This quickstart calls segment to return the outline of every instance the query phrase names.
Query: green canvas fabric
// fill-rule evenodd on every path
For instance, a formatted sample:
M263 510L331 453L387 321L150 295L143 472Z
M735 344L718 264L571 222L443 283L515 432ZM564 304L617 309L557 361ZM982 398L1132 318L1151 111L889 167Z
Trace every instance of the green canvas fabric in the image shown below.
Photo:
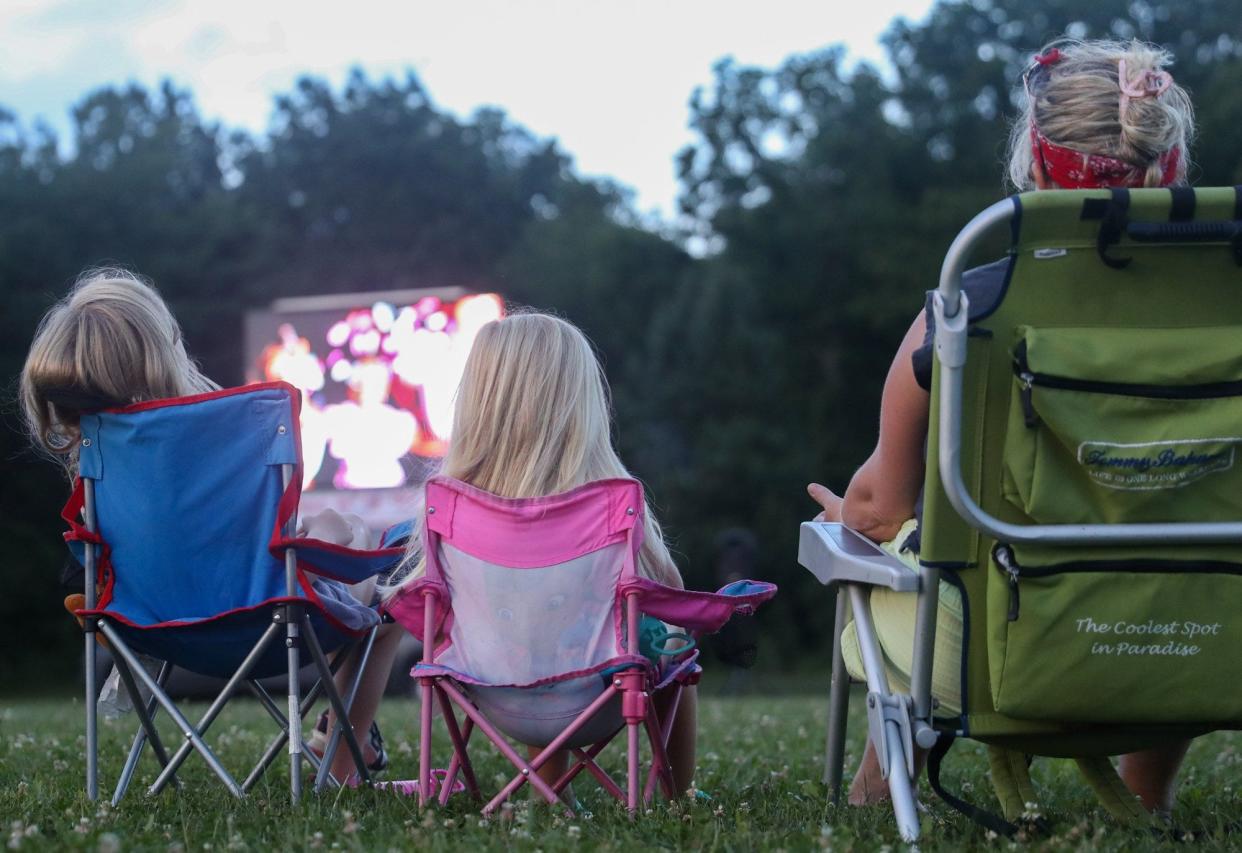
M1242 430L1242 402L1224 398L1173 405L1123 394L1087 406L1081 393L1036 388L1032 399L1041 423L1034 431L1024 423L1014 369L1015 347L1025 340L1028 358L1047 371L1086 380L1173 385L1241 380L1242 316L1242 271L1229 244L1136 243L1125 236L1106 250L1109 258L1130 260L1122 269L1104 264L1096 247L1101 220L1084 215L1084 201L1110 199L1108 191L1064 191L1018 195L1009 284L997 310L973 325L965 374L962 437L965 482L982 509L1010 523L1141 520L1236 520L1242 517L1228 441L1181 463L1192 471L1164 494L1117 494L1078 462L1080 445L1102 435L1114 444L1229 438ZM1226 603L1241 587L1242 575L1187 572L1118 571L1117 564L1133 561L1242 564L1242 548L1014 548L1011 553L1024 568L1098 561L1111 567L1101 572L1075 571L1020 579L1019 617L1012 622L1010 578L993 561L994 542L975 533L956 516L941 487L937 456L940 364L934 365L921 557L963 590L967 610L962 719L955 724L972 737L1041 754L1082 755L1126 751L1170 736L1176 723L1199 730L1242 723L1242 704L1218 689L1241 673L1221 650L1238 639ZM1130 192L1129 219L1162 222L1169 218L1171 195L1166 189ZM1233 189L1196 190L1196 221L1233 219L1236 201ZM1151 467L1100 447L1114 477ZM1199 648L1192 654L1165 654L1169 642Z
M1191 337L1184 328L1038 328L1019 326L1013 346L1021 363L1015 364L1004 452L1003 496L1031 518L1043 523L1096 523L1188 521L1242 515L1242 468L1237 457L1242 441L1242 355L1238 328L1225 326L1196 329Z

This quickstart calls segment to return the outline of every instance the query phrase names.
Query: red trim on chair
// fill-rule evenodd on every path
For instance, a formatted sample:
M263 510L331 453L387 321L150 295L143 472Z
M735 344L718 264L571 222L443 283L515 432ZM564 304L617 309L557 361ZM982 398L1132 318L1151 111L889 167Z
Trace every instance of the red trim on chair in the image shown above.
M285 381L258 383L191 395L138 402L122 406L109 408L101 411L112 414L127 414L175 406L192 404L260 390L282 390L290 396L295 416L300 414L301 394L295 387Z
M193 620L173 620L145 625L136 623L123 615L98 607L92 610L82 609L74 613L78 615L105 616L111 620L137 630L145 630L190 627L212 623L233 616L257 611L285 604L307 604L307 598L283 596L269 599L252 606L237 608L207 617ZM328 613L316 597L313 601L317 611L333 628L351 637L361 636L369 629L357 630L346 627Z
M78 520L83 511L85 489L81 476L75 479L73 491L61 511L62 518L71 528L62 535L65 542L77 541L97 547L95 571L96 571L95 584L99 588L97 607L103 607L112 601L115 575L112 569L110 547L98 533L94 533ZM86 611L74 611L79 615Z

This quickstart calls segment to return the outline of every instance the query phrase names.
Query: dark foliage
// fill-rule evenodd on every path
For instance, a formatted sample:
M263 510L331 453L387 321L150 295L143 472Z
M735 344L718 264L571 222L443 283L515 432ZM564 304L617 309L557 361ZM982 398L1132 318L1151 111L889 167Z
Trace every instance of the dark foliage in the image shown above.
M1003 193L1001 162L1017 74L1040 45L1057 35L1138 37L1166 44L1180 57L1174 74L1195 96L1201 130L1195 175L1201 185L1242 182L1242 4L1235 0L1197 2L976 0L940 3L924 23L895 22L886 36L893 78L865 65L849 69L839 47L792 58L776 70L719 63L714 85L690 99L696 143L678 155L687 245L708 250L697 260L669 238L640 229L622 190L576 177L566 154L490 109L460 120L437 108L416 78L372 80L357 72L340 91L308 78L277 100L270 130L260 137L226 132L201 118L189 93L174 87L99 89L76 106L68 157L46 128L29 129L0 109L0 375L6 384L0 527L6 542L6 594L0 606L6 648L0 684L27 674L72 671L77 646L72 625L59 609L58 508L67 488L55 468L29 451L12 402L16 379L37 319L83 268L107 262L129 265L155 280L183 324L190 348L219 382L240 382L241 313L285 295L459 283L499 290L515 301L555 311L580 324L597 343L613 385L623 456L648 483L691 585L717 581L715 539L722 529L742 528L754 533L753 572L781 583L785 591L759 622L772 647L788 653L818 646L827 638L822 596L794 561L796 523L814 512L802 489L812 477L841 488L874 442L880 385L897 342L934 284L943 249L968 216Z

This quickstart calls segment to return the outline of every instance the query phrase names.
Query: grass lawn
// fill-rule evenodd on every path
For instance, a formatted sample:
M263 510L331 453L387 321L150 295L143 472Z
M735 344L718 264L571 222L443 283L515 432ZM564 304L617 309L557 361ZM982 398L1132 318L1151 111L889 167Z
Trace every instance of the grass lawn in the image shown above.
M0 701L0 839L14 849L160 850L375 849L542 849L870 850L901 847L887 808L855 809L828 806L821 781L824 703L818 679L807 679L805 695L780 693L724 698L706 687L702 700L697 784L711 799L661 803L633 822L589 780L574 786L588 813L570 821L522 796L501 819L483 820L469 798L458 794L448 808L419 812L415 801L379 791L349 790L308 799L297 809L289 805L285 763L277 765L246 801L233 801L196 756L183 767L184 788L147 800L141 783L152 779L156 764L148 753L126 800L116 810L84 799L80 699ZM1054 835L1017 844L1036 849L1130 850L1175 847L1142 831L1121 829L1103 814L1069 762L1044 759L1035 765L1036 781L1045 795L1041 810L1052 820ZM1182 826L1206 828L1196 850L1233 849L1239 841L1219 829L1240 814L1233 786L1239 765L1239 738L1233 733L1200 738L1191 751L1176 813ZM266 742L272 728L256 704L244 700L221 716L207 739L239 779ZM925 790L924 849L1010 848L952 812ZM417 765L416 703L392 698L380 710L392 760L388 778L413 778ZM947 783L973 801L993 807L982 748L964 742L946 760ZM133 719L101 723L101 787L109 792L122 763ZM481 784L495 786L507 767L489 748L475 752ZM851 764L862 743L861 695L855 695L851 737ZM437 766L447 763L443 742L437 742ZM612 767L622 758L613 747Z

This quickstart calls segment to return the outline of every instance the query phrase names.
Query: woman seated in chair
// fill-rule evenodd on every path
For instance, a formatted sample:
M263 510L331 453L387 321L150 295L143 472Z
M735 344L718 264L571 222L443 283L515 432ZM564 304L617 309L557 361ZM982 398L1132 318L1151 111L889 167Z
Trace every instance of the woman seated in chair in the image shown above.
M1013 126L1009 145L1008 178L1017 191L1119 187L1161 187L1185 183L1194 113L1188 96L1165 69L1172 59L1163 49L1137 42L1059 42L1046 48L1023 75L1026 109ZM818 483L808 485L809 494L823 507L820 519L844 522L917 568L918 534L917 508L924 477L932 363L932 318L929 305L912 322L888 371L882 395L879 435L876 449L853 476L842 498ZM1189 742L1184 741L1121 757L1121 778L1147 809L1167 811L1172 805L1175 777ZM942 581L932 682L933 694L951 711L960 700L960 666L963 612L959 591ZM889 666L908 677L913 649L914 597L876 588L871 599L877 632ZM970 269L961 279L972 319L987 315L1003 294L1005 262ZM888 796L876 756L870 742L849 794L850 804L872 804ZM842 637L847 664L856 677L862 676L853 624Z
M201 373L184 348L179 325L160 295L140 277L123 269L105 268L84 272L70 292L43 316L33 340L20 379L21 407L33 445L63 465L71 479L77 472L80 415L85 412L144 401L216 391L220 387ZM372 769L382 769L384 754L373 720L402 631L397 625L382 625L351 713L356 730L372 732L363 750ZM316 577L313 582L323 601L343 623L357 629L368 628L379 620L375 609L364 604L373 596L374 580L354 588L361 601L339 582ZM371 547L368 530L360 518L329 513L303 520L307 536L358 548ZM355 770L347 750L339 750L332 772L341 780ZM353 674L348 663L337 676L338 686L346 685ZM83 604L66 599L66 606L76 610Z

